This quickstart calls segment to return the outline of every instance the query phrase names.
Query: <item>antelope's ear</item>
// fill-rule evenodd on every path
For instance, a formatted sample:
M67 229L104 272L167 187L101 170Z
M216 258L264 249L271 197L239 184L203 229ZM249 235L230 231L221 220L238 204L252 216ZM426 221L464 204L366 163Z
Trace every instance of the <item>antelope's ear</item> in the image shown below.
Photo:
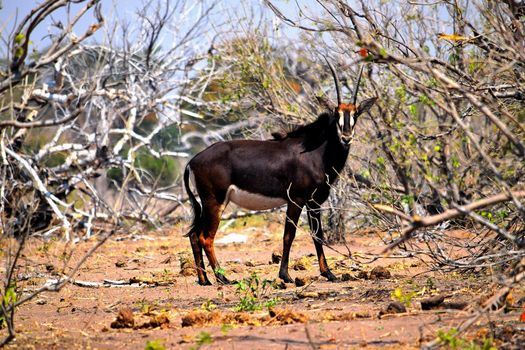
M357 109L356 114L358 116L366 112L373 106L377 99L377 97L374 97L367 99L360 103Z
M274 140L284 140L286 137L287 136L285 132L283 131L274 131L276 132L272 132L271 135L272 136Z

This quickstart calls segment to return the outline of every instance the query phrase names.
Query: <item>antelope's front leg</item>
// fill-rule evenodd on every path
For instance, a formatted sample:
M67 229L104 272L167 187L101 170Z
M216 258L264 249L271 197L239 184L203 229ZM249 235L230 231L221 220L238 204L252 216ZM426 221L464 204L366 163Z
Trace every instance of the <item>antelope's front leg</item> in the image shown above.
M324 234L322 228L320 210L319 206L315 205L309 205L308 210L308 220L318 259L321 276L326 277L329 281L333 282L337 281L337 278L330 270L327 263L323 248L324 238Z
M279 276L284 282L289 283L293 283L293 280L290 276L288 271L289 259L290 252L291 246L295 237L297 225L302 209L303 208L294 203L289 202L287 209L285 226L283 240L283 253L279 272Z

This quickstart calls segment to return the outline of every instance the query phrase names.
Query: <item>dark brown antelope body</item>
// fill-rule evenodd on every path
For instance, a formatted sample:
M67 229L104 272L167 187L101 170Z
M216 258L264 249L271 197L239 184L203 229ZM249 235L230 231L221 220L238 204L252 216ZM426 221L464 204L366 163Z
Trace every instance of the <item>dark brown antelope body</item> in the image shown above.
M219 265L215 255L213 243L222 212L228 203L232 202L244 208L255 210L267 209L287 205L287 219L285 225L283 241L283 255L278 276L286 282L293 282L288 272L289 253L296 231L296 226L302 210L306 205L309 224L312 231L320 268L321 275L332 281L337 280L328 267L322 245L324 240L320 215L320 205L328 198L330 187L344 167L347 157L357 117L372 106L376 98L365 100L358 108L353 104L340 104L333 112L321 114L316 121L301 127L283 137L267 141L239 140L216 143L195 156L186 166L184 176L185 187L193 207L194 213L193 224L188 234L192 248L198 273L199 284L206 285L211 284L206 275L202 252L203 248L218 281L222 283L230 283L223 273L218 273ZM190 176L202 204L199 203L190 188Z

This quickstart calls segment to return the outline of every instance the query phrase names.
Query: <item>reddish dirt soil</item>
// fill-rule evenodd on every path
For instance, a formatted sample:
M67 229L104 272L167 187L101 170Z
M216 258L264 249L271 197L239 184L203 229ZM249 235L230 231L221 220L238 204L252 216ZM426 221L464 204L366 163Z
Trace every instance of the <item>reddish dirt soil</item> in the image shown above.
M318 276L318 266L312 241L307 231L301 228L292 248L292 261L303 259L306 270L290 270L291 276L312 278L305 287L287 284L285 289L270 288L255 300L263 304L260 311L235 311L244 295L234 286L218 286L208 271L213 286L198 286L195 275L185 276L181 273L181 264L190 253L189 240L183 236L185 228L181 226L171 230L117 234L104 244L81 268L74 278L78 281L103 283L105 279L135 282L121 286L102 286L95 288L68 284L58 293L46 292L20 307L16 316L16 338L7 349L145 349L148 342L157 341L167 349L359 349L415 349L436 337L439 330L448 331L466 319L468 312L456 310L421 310L420 300L439 294L447 295L450 303L473 302L491 293L491 276L427 273L428 266L416 259L381 258L370 264L357 265L338 252L346 252L347 248L340 244L326 250L332 270L339 278L344 274L348 280L331 283ZM256 273L260 280L276 278L279 264L271 264L272 252L281 250L281 226L275 218L267 223L243 227L242 222L219 233L218 238L233 232L248 235L248 243L216 246L217 255L229 279L241 280ZM26 294L38 288L49 279L55 278L65 266L72 267L96 242L96 238L70 246L61 242L30 239L23 257L17 286ZM507 338L524 329L524 323L518 322L522 310L518 307L491 316L491 327L487 326L487 318L481 319L463 338L480 340L510 332ZM355 256L379 252L384 245L376 234L356 233L347 237L348 246ZM392 293L397 287L411 302L405 313L379 315L393 300ZM362 279L366 274L358 270L370 271L377 266L383 266L392 275L385 279ZM132 318L135 328L111 328L120 311ZM522 289L513 293L513 300L518 300L525 294ZM505 345L505 340L495 339L495 345ZM267 307L270 301L276 302L270 313ZM6 249L8 243L4 241L2 249Z

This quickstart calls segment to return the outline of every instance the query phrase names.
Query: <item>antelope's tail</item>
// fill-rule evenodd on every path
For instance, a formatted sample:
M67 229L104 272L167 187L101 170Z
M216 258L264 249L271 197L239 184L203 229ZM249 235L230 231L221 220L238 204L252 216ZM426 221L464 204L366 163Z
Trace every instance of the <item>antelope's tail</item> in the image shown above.
M185 168L184 175L183 177L185 189L187 193L192 207L193 213L193 221L189 231L185 236L190 236L193 232L198 232L200 219L202 213L202 209L201 205L197 200L194 194L191 190L189 180L190 172L191 170L188 163Z

